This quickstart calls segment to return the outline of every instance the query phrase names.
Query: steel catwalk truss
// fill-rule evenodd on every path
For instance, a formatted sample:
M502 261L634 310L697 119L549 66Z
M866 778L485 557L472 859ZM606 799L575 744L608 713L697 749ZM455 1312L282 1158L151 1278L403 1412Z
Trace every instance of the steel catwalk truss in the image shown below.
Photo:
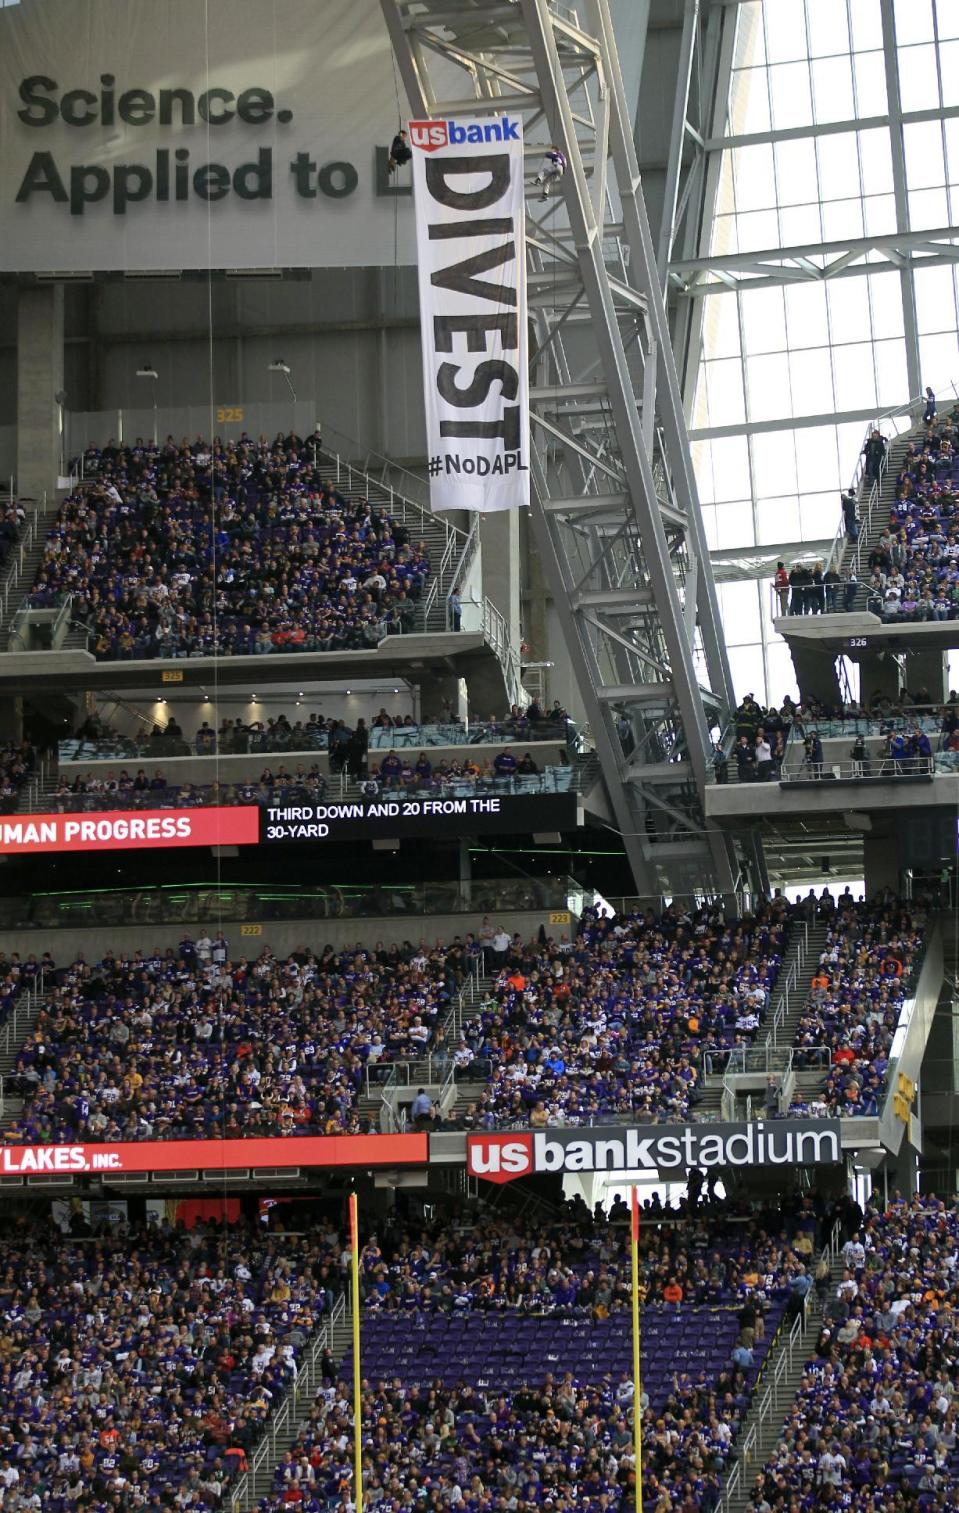
M534 535L601 761L615 829L621 834L639 891L733 891L740 875L734 842L704 819L704 788L711 771L711 726L725 724L733 693L693 474L678 385L607 0L581 0L576 9L542 0L380 0L413 115L422 118L508 111L523 115L526 133L528 280L531 327L531 465ZM569 161L560 194L541 204L531 180L548 143L560 144Z

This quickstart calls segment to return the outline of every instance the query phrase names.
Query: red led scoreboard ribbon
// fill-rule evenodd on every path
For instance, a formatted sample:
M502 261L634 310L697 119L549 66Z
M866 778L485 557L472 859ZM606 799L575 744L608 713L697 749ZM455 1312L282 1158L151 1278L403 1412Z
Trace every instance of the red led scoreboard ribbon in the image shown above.
M152 1141L93 1145L7 1145L0 1147L0 1175L148 1173L198 1169L234 1170L256 1166L283 1167L378 1167L402 1165L426 1165L428 1158L428 1136L424 1133L399 1135L298 1136L225 1140Z
M258 806L237 806L155 811L151 810L85 814L18 814L0 817L0 854L95 851L116 849L255 844L259 841L260 813Z

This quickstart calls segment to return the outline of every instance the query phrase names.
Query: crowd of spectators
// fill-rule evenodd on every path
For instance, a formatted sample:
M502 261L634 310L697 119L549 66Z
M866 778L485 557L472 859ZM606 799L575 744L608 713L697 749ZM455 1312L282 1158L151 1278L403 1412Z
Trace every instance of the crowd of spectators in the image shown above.
M633 1503L632 1378L621 1366L628 1355L628 1331L615 1323L629 1302L628 1211L618 1200L607 1215L574 1199L551 1221L467 1214L454 1223L398 1223L369 1237L360 1254L367 1356L388 1367L363 1375L363 1498L371 1508L429 1507L554 1509L554 1513L609 1513ZM789 1305L800 1307L825 1216L811 1199L783 1194L774 1213L691 1194L676 1208L647 1202L641 1222L644 1374L642 1396L644 1505L656 1513L709 1513L718 1505L721 1476L752 1393L772 1325ZM260 1504L264 1513L277 1513L291 1505L313 1513L349 1499L352 1477L348 1359L338 1382L333 1366L297 1439L276 1467L273 1493ZM500 1367L514 1340L531 1330L551 1346L527 1357L528 1373L520 1382ZM470 1357L464 1368L435 1359L431 1321L439 1313L448 1319L444 1340L463 1342ZM597 1339L620 1342L599 1359L619 1359L620 1369L596 1371L592 1350ZM470 1327L476 1312L494 1315L494 1332ZM701 1351L687 1352L687 1318L699 1332ZM708 1347L721 1337L729 1342L718 1356ZM404 1310L404 1328L391 1325L397 1310Z
M20 741L6 743L0 747L0 813L11 813L17 808L21 789L31 776L36 766L38 753L29 741Z
M301 762L291 771L281 762L275 770L267 765L257 778L204 784L171 781L159 767L150 773L145 769L79 773L71 778L62 774L53 791L38 802L39 810L63 813L123 810L249 805L283 805L293 803L321 803L328 795L329 781L316 763L307 768ZM471 758L431 760L424 749L413 762L407 754L390 751L380 762L369 764L364 751L354 765L352 747L346 754L345 765L330 767L354 779L361 797L371 800L383 795L416 794L438 796L526 791L547 785L557 790L572 783L572 770L564 749L560 748L558 763L542 769L529 752L517 757L509 747L481 764Z
M574 941L522 943L516 936L498 964L492 994L464 1029L464 1044L456 1051L493 1067L476 1116L481 1125L574 1123L606 1116L630 1116L639 1121L685 1118L696 1100L705 1052L719 1053L752 1043L762 1023L785 947L788 906L781 898L736 921L726 922L721 909L705 906L692 912L670 906L658 918L649 912L606 918L593 908L584 909Z
M929 421L922 436L909 442L896 479L895 493L888 524L868 553L867 607L887 622L910 621L946 621L959 616L959 404L947 416Z
M922 432L909 441L895 480L894 496L887 523L866 554L865 564L840 571L821 562L777 563L773 584L781 616L844 612L864 608L887 623L948 621L959 618L959 402L947 415L925 414ZM864 447L866 482L878 480L887 459L888 442L875 430ZM842 495L843 529L848 541L857 542L860 530L858 502L853 490Z
M242 1222L229 1228L200 1223L188 1230L164 1222L136 1228L117 1222L109 1233L92 1231L79 1206L61 1225L40 1218L12 1225L0 1241L0 1380L5 1413L0 1438L0 1507L32 1513L131 1513L138 1509L211 1513L223 1507L226 1490L295 1375L302 1348L342 1289L342 1246L337 1235L278 1235Z
M778 561L774 577L774 584L780 615L810 615L851 611L856 605L860 584L854 570L850 569L842 573L820 560L811 565L797 561L788 569L783 561Z
M459 796L474 794L537 791L545 787L559 789L568 787L572 781L572 770L565 747L558 749L556 763L537 761L529 750L519 754L507 746L491 758L480 761L468 757L462 761L442 759L435 763L424 749L413 760L401 752L390 752L377 763L372 763L360 785L361 791L367 797L400 793L434 795L449 793Z
M600 1319L631 1307L628 1206L617 1198L606 1222L601 1209L593 1215L579 1202L569 1202L544 1233L543 1215L502 1219L493 1212L462 1229L445 1221L399 1225L370 1240L361 1252L361 1294L365 1310L389 1313L436 1309L463 1316L472 1312L541 1314L579 1312ZM809 1201L784 1202L775 1211L719 1200L697 1171L686 1200L675 1207L647 1199L641 1215L639 1253L643 1304L649 1308L675 1308L677 1304L751 1307L750 1322L754 1339L763 1333L762 1315L773 1303L790 1299L793 1281L810 1266L821 1224Z
M955 1336L956 1309L959 1304L959 1205L926 1194L907 1200L898 1197L885 1212L875 1199L867 1206L864 1224L844 1246L845 1271L826 1307L827 1316L777 1446L755 1482L749 1513L788 1513L805 1508L858 1509L863 1513L890 1513L890 1509L942 1513L955 1508L959 1483L959 1359Z
M823 778L838 759L842 776L870 777L929 774L938 769L959 767L959 694L952 691L946 704L934 702L928 689L919 686L913 693L904 692L897 700L878 693L865 704L850 702L833 706L814 699L795 701L787 695L781 706L764 709L750 692L738 705L728 738L714 744L713 763L716 782L780 781L791 743L802 742L803 754L795 768L795 776ZM852 737L850 745L825 756L823 740L838 736ZM869 737L882 737L881 748L867 746Z
M22 1114L2 1132L6 1142L44 1143L355 1132L362 1128L357 1109L368 1065L427 1054L466 968L461 947L393 946L313 952L303 947L284 960L265 950L254 960L232 956L226 938L183 939L179 947L119 959L110 951L95 965L80 960L56 972L35 1028L17 1058L6 1088L25 1098Z
M886 1085L891 1045L904 1001L917 968L924 924L918 911L887 899L854 905L846 894L829 917L826 942L811 980L809 999L800 1017L795 1035L794 1065L799 1069L820 1066L824 1048L829 1054L830 1064L823 1088L806 1106L794 1105L789 1112L827 1113L847 1117L878 1115Z
M557 700L545 714L534 701L525 711L514 704L508 716L465 724L458 714L445 709L439 723L420 723L410 714L392 717L383 708L369 723L361 716L353 727L343 719L328 718L315 711L304 719L290 720L285 714L251 721L238 717L224 717L217 728L204 719L193 736L187 738L174 713L164 725L155 722L148 731L144 725L133 737L113 732L96 714L86 718L73 737L61 743L61 757L66 760L132 760L185 756L265 754L329 751L332 764L347 765L352 749L368 750L487 744L498 740L538 742L576 737L567 713Z
M85 479L64 502L48 538L30 603L44 608L71 594L73 618L88 628L92 650L100 660L353 649L376 646L386 635L414 629L430 563L424 544L411 542L409 528L362 500L348 500L326 478L315 453L294 435L256 441L244 433L238 441L167 440L157 449L149 443L87 451Z
M282 763L275 771L267 766L257 778L228 783L201 784L170 781L159 768L150 774L143 767L132 773L126 769L101 775L91 771L72 778L61 777L54 791L39 802L39 810L62 813L169 808L174 809L259 804L322 803L328 792L328 780L315 764L308 769L299 763L291 773Z

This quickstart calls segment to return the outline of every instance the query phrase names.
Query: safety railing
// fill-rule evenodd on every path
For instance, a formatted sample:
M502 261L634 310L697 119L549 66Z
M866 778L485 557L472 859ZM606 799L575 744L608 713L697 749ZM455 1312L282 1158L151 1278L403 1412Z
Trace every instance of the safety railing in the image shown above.
M513 646L506 620L489 598L484 598L482 605L482 625L484 637L495 652L503 668L509 703L524 708L528 702L528 696L521 682L521 665L518 649Z
M795 953L786 974L778 979L775 1003L769 1024L766 1043L774 1047L778 1046L778 1038L786 1018L791 993L798 988L801 976L804 972L806 957L809 947L809 924L807 920L798 924L794 924L790 942L795 944Z
M229 1490L229 1505L232 1513L241 1513L253 1506L253 1499L268 1492L269 1488L260 1486L260 1473L280 1457L279 1442L291 1424L295 1422L302 1404L313 1400L321 1373L321 1361L323 1350L332 1348L334 1328L347 1318L345 1295L341 1294L337 1299L328 1319L321 1324L307 1348L303 1361L298 1365L296 1377L278 1407L271 1416L266 1430L248 1459L248 1469Z
M387 1091L391 1092L406 1088L424 1086L440 1086L446 1081L450 1068L451 1057L449 1052L429 1053L420 1059L391 1061L380 1060L365 1066L363 1083L365 1096L371 1099L382 1097Z
M22 580L28 555L38 538L40 515L46 511L46 493L44 493L42 507L35 504L25 512L26 518L20 529L19 538L6 564L0 588L0 601L2 605L2 624L7 625L11 598L16 602L24 593Z
M453 629L453 618L452 597L454 593L462 597L469 573L480 544L480 516L474 513L469 531L455 566L447 594L447 628Z
M791 1070L793 1053L791 1046L780 1048L773 1041L749 1046L736 1046L727 1051L706 1052L704 1056L704 1069L707 1075L717 1075L721 1072L725 1077L759 1075L784 1075Z
M938 766L935 755L895 757L885 752L853 759L836 761L825 757L821 762L806 758L797 769L784 766L779 779L782 784L818 782L828 780L875 780L889 781L903 778L932 780ZM955 766L943 765L941 771L956 771Z
M945 706L941 703L926 705L902 705L874 711L861 710L836 716L804 714L802 718L794 721L791 731L792 736L800 738L807 733L814 733L822 739L843 736L883 736L890 730L914 730L917 726L928 734L941 732Z
M474 778L452 775L442 777L437 786L430 779L399 781L392 787L389 781L378 780L374 772L365 779L355 779L343 773L339 796L356 798L365 796L371 801L401 800L404 804L423 802L516 795L553 794L579 791L582 779L580 770L570 765L554 764L535 774L490 775L484 774ZM406 808L406 814L419 813L418 809Z
M765 1426L776 1417L782 1422L788 1407L795 1398L794 1375L797 1360L807 1354L806 1336L811 1325L809 1295L791 1323L784 1319L771 1346L756 1386L756 1407L751 1413L752 1421L737 1452L736 1459L726 1475L722 1499L716 1513L736 1513L746 1488L746 1478L756 1461ZM820 1256L832 1267L839 1250L840 1227L837 1221ZM768 1364L778 1346L776 1363L771 1369Z
M20 813L35 813L39 806L56 769L55 759L48 753L43 753L38 759L28 780L19 790L16 807Z
M292 884L222 886L212 882L154 887L62 891L0 897L0 929L15 930L94 926L215 925L259 925L248 933L269 940L269 926L287 921L372 919L392 917L417 918L451 913L476 916L551 910L570 912L569 930L573 928L576 905L583 899L582 886L569 876L542 878L508 876L465 882L439 880L413 884L328 885L305 888Z
M863 449L873 430L882 428L883 424L907 416L911 427L915 422L916 413L925 406L925 393L911 397L904 403L883 412L870 421L865 433ZM844 522L840 522L826 561L826 568L840 566L850 539L846 532ZM874 483L869 495L856 540L857 549L855 560L857 576L862 541L868 534L868 524L878 488ZM857 498L865 470L864 454L861 449L850 486ZM959 391L954 380L936 390L938 396L951 395L954 399L959 397Z

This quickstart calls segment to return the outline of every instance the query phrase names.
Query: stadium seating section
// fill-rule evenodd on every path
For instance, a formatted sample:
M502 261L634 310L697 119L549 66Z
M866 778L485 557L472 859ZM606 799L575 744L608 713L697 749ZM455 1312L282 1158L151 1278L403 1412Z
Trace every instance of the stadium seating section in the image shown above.
M794 1064L800 1069L821 1064L821 1049L827 1048L831 1064L821 1093L808 1103L795 1106L790 1112L828 1113L848 1117L878 1115L886 1086L892 1040L918 964L923 931L907 907L888 902L843 907L830 919L825 948L812 978L810 995L796 1030Z
M959 1438L957 1434L955 1317L959 1247L959 1215L955 1198L946 1203L926 1194L909 1202L897 1199L886 1213L871 1207L861 1232L845 1248L846 1269L827 1306L827 1317L778 1445L758 1478L749 1513L787 1513L805 1507L858 1508L870 1513L907 1508L928 1512L955 1508L959 1491Z
M307 950L279 960L266 948L255 959L234 955L225 936L185 936L178 947L54 969L52 959L0 962L0 1012L42 968L45 974L40 1018L5 1080L5 1090L26 1100L5 1138L26 1141L216 1138L289 1130L318 1133L360 1129L356 1107L365 1090L375 1095L390 1063L436 1056L435 1081L453 1070L458 1081L484 1084L477 1102L449 1113L445 1127L473 1129L630 1119L640 1122L694 1118L707 1068L721 1072L729 1056L760 1038L793 917L826 923L825 947L808 964L811 987L794 1035L793 1066L800 1073L821 1070L821 1085L794 1094L789 1115L876 1116L886 1092L892 1039L921 962L922 917L890 896L857 905L848 892L835 901L825 892L789 907L782 898L733 923L712 909L607 917L586 908L575 936L524 941L490 925L443 945ZM454 1030L454 1003L469 975L486 982L479 999ZM431 1127L445 1123L435 1107Z
M401 524L360 501L347 500L326 478L322 467L282 442L176 443L170 437L162 447L110 448L85 456L86 477L63 504L49 536L29 603L47 608L72 595L71 617L89 629L91 649L104 660L352 649L376 646L386 635L416 628L418 602L430 570L427 555Z
M162 768L109 771L102 775L94 771L82 772L72 778L62 775L52 793L39 800L37 810L66 813L136 809L183 808L323 801L331 784L315 762L308 767L299 762L290 771L282 762L275 768L265 767L258 777L233 782L177 783L166 776ZM541 772L530 752L517 757L506 747L490 761L430 759L425 750L409 756L390 751L381 762L363 762L352 783L336 790L372 798L384 794L405 794L467 796L478 794L548 792L568 791L573 781L572 767L566 763L549 765Z
M131 1231L122 1224L109 1237L93 1236L84 1222L72 1236L23 1224L0 1240L2 1299L0 1382L4 1411L0 1465L2 1507L66 1513L72 1510L194 1509L209 1513L220 1506L225 1485L246 1460L272 1409L295 1377L299 1355L341 1288L340 1248L317 1237L273 1236L249 1228L173 1230L169 1225Z
M751 1044L761 1026L785 947L788 908L782 900L730 925L708 907L691 914L669 908L659 920L649 913L604 920L595 909L585 910L577 937L565 950L544 950L535 942L513 953L499 972L493 997L466 1029L466 1040L478 1059L491 1061L494 1074L482 1101L482 1122L545 1125L552 1117L574 1122L608 1115L646 1120L685 1118L694 1104L701 1079L703 1054Z
M956 511L959 494L959 447L953 419L945 417L928 427L924 435L910 442L896 481L896 490L888 526L868 556L867 607L888 622L953 620L959 617L959 516Z
M365 1385L364 1483L373 1502L438 1490L443 1504L484 1507L487 1499L519 1497L536 1507L610 1509L625 1506L633 1476L627 1227L625 1205L614 1204L608 1221L574 1202L554 1222L488 1219L372 1237L363 1250L362 1368ZM767 1350L815 1243L818 1225L811 1207L770 1216L712 1204L684 1213L647 1208L643 1216L641 1249L646 1303L643 1314L644 1493L649 1507L715 1508L722 1473ZM328 1506L351 1481L348 1389L330 1377L298 1439L277 1465L274 1493L261 1504L264 1513L278 1513L291 1503L313 1513ZM664 1288L676 1287L681 1277L680 1302L665 1302ZM351 1382L351 1355L340 1368L340 1383Z
M221 1138L289 1132L322 1134L359 1130L356 1106L367 1064L425 1054L447 1012L456 976L456 955L437 948L324 953L318 961L305 949L282 961L265 952L253 962L241 957L228 962L225 939L205 936L170 950L120 961L109 952L94 966L79 962L58 973L36 1028L19 1055L6 1087L26 1098L22 1115L5 1133L7 1140L44 1141Z

